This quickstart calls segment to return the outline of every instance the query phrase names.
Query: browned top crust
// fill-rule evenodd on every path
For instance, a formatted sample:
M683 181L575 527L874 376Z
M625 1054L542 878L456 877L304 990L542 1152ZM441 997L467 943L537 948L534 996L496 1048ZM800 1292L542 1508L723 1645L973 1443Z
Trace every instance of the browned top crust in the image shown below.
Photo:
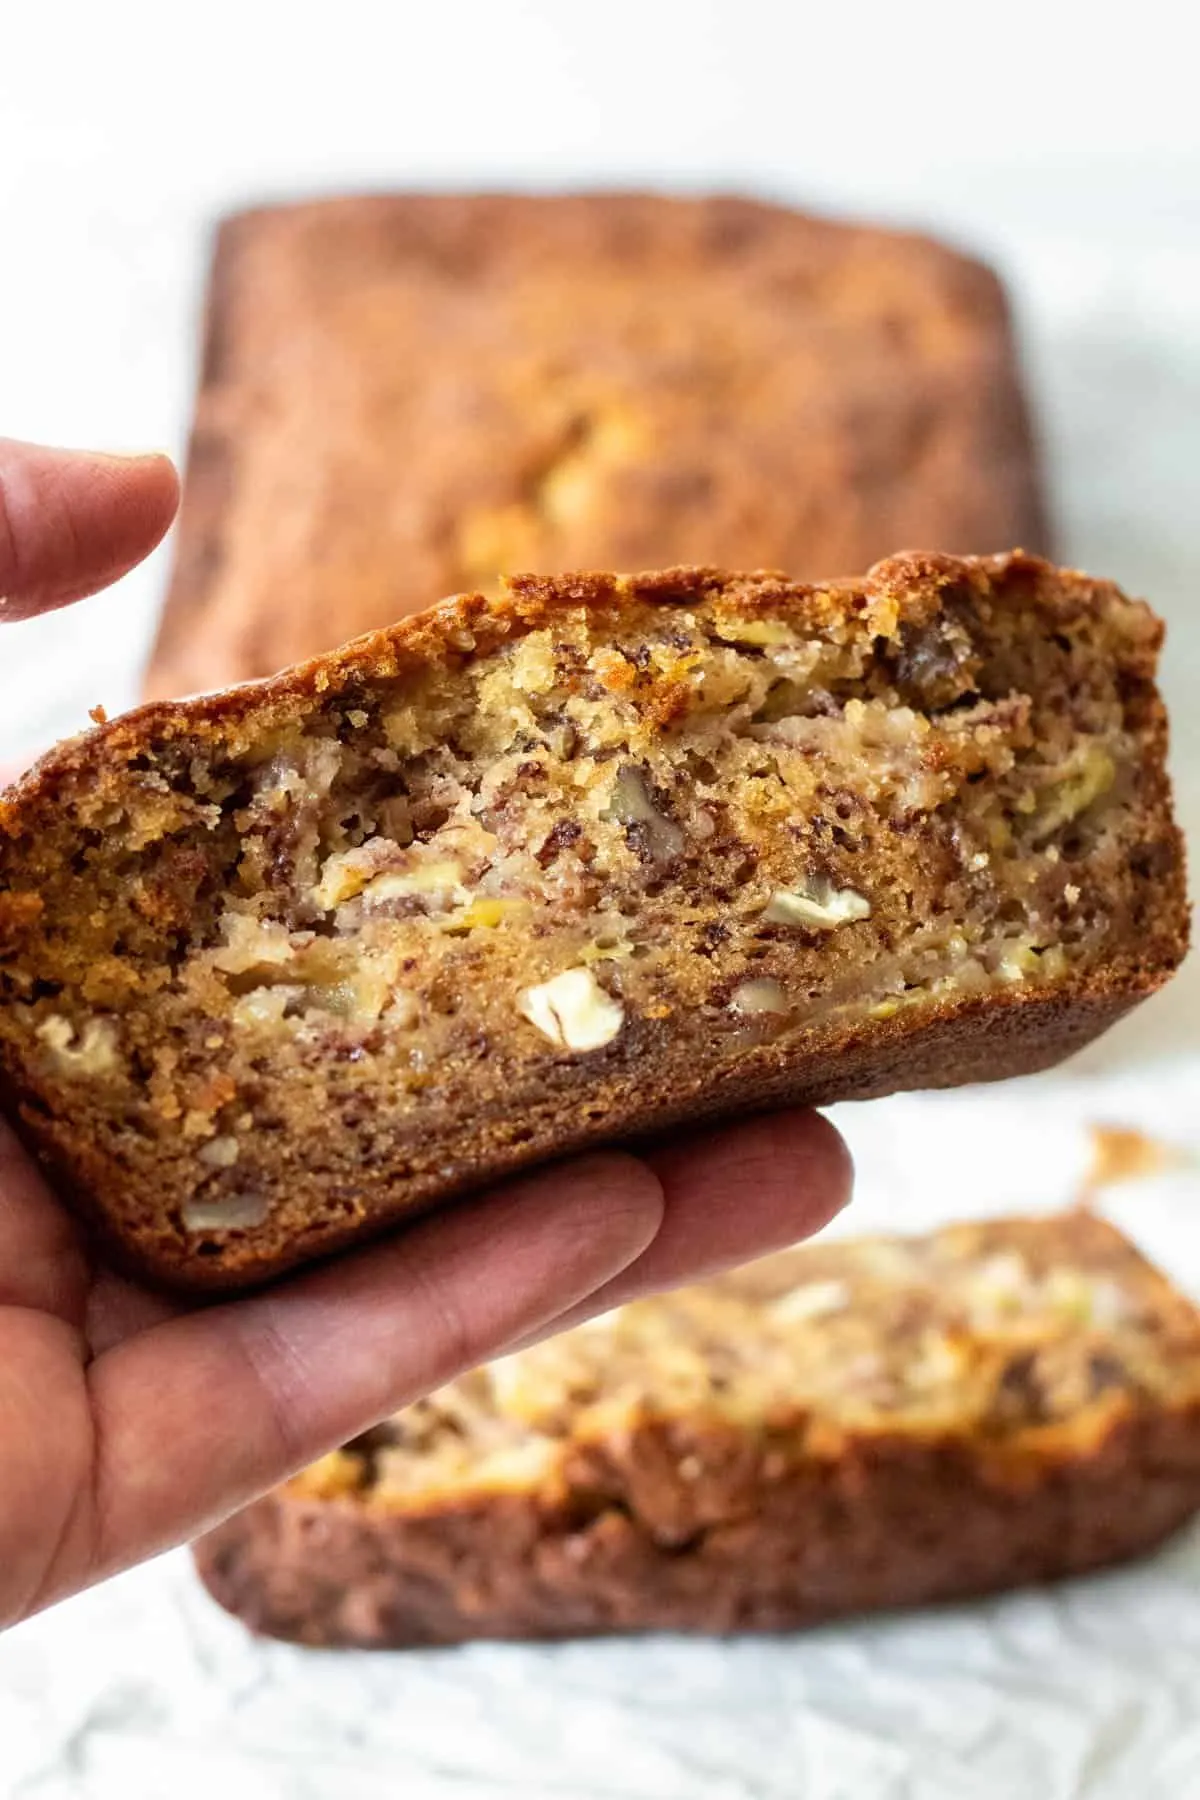
M1009 606L1024 596L1065 626L1090 615L1110 614L1130 678L1153 681L1165 633L1163 623L1144 601L1128 598L1117 585L1018 549L985 556L906 550L876 563L865 576L805 585L776 570L739 573L712 567L679 567L629 574L589 571L550 576L519 574L503 577L499 594L462 593L271 676L182 700L152 701L59 745L31 767L0 801L0 832L22 829L24 805L44 803L62 783L90 783L105 770L113 774L151 748L217 736L233 755L276 727L283 727L371 682L399 680L432 669L458 670L513 638L553 625L568 608L615 620L646 607L690 607L717 600L738 618L786 616L800 628L817 633L842 626L864 636L896 630L899 619L912 633L934 618L957 589Z
M172 588L148 686L153 695L202 691L268 672L427 604L430 595L494 585L499 571L701 564L782 568L803 579L859 569L904 543L933 543L953 552L1048 546L1003 290L989 269L922 237L823 220L743 199L595 196L375 196L255 210L227 220L217 239L205 350Z

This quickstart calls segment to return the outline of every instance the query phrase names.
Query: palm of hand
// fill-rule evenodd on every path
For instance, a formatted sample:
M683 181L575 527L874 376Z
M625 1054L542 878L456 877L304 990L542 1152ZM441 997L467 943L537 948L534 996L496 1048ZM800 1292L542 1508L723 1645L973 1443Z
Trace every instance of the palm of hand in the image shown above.
M850 1169L836 1133L812 1114L784 1114L677 1142L640 1159L615 1151L538 1172L320 1269L237 1301L197 1307L152 1293L112 1269L55 1198L7 1125L0 1128L0 1626L203 1530L330 1448L474 1364L643 1293L695 1279L801 1238L825 1224L847 1196ZM0 588L8 620L69 602L114 580L153 547L171 519L178 495L174 473L164 458L106 459L42 451L0 440Z

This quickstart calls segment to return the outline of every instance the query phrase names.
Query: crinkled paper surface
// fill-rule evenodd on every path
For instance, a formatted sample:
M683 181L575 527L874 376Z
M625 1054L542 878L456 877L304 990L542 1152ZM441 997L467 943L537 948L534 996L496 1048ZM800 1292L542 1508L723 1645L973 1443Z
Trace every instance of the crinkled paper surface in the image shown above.
M531 1800L971 1800L1187 1800L1200 1794L1200 1529L1140 1567L1046 1592L771 1641L680 1642L661 1639L380 1656L315 1654L252 1641L201 1594L185 1554L171 1555L0 1638L0 1795L5 1800L375 1800L465 1800L504 1794ZM1002 231L1046 434L1064 556L1152 596L1172 626L1165 682L1175 713L1180 807L1195 838L1200 819L1200 539L1196 527L1196 472L1200 465L1200 252L1144 230L1132 255L1107 217L1073 236L1065 223ZM840 1229L918 1228L955 1215L1062 1204L1073 1198L1088 1157L1088 1121L1140 1126L1200 1155L1200 957L1178 982L1077 1064L1075 1073L984 1093L900 1099L850 1111L844 1121L860 1160L860 1197ZM90 702L128 703L150 627L152 590L144 579L113 600L6 635L0 756L15 755L79 725ZM120 391L147 418L151 390L164 385L177 442L185 414L183 272L194 273L199 216L141 230L125 215L89 221L87 307L103 309L111 342L126 344ZM1200 1297L1200 1169L1182 1169L1108 1194L1112 1215ZM1012 215L1034 216L1038 197L1028 182L1012 194ZM123 316L137 269L136 331Z
M1184 1800L1200 1791L1200 1528L1134 1569L981 1604L855 1623L781 1639L713 1642L656 1638L548 1646L489 1646L407 1654L315 1653L253 1640L208 1601L180 1552L37 1618L0 1640L0 1732L6 1800L184 1800L319 1800L398 1795L407 1800L463 1800L507 1794L530 1800L846 1800ZM1183 1060L1149 1073L1034 1081L971 1094L908 1097L840 1111L859 1163L859 1201L836 1229L921 1228L945 1217L1068 1204L1091 1162L1091 1123L1138 1127L1197 1161L1103 1191L1104 1209L1200 1298L1200 1061Z

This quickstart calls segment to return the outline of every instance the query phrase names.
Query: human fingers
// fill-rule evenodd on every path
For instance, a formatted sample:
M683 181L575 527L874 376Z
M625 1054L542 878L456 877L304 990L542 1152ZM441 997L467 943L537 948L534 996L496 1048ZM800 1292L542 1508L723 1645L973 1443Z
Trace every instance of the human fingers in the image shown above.
M95 1537L88 1579L98 1578L195 1534L344 1440L568 1311L645 1251L662 1221L662 1188L644 1161L610 1152L546 1170L418 1224L408 1232L261 1294L176 1317L122 1342L95 1360L89 1372L96 1428ZM60 1592L81 1583L59 1574Z
M795 1110L768 1115L735 1125L680 1135L645 1157L664 1188L663 1224L642 1254L606 1284L523 1342L531 1342L646 1294L694 1282L791 1245L822 1230L849 1200L853 1171L848 1149L835 1129L816 1112Z
M159 542L173 519L179 500L179 478L165 455L121 456L55 449L0 438L0 621L19 619L59 606L105 587L140 562Z

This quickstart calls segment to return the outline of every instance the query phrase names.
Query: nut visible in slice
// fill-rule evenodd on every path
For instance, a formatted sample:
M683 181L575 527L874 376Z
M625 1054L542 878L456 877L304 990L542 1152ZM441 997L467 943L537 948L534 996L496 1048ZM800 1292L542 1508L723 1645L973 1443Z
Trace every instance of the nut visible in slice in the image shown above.
M724 642L758 647L783 646L797 641L795 631L784 620L766 617L751 619L726 618L721 617L715 628L715 635Z
M262 1195L248 1193L234 1193L226 1196L209 1199L199 1196L188 1201L182 1209L181 1219L185 1229L193 1232L246 1229L262 1224L269 1212L268 1203Z
M801 926L820 929L832 929L844 923L867 919L871 912L871 905L866 897L852 889L834 889L829 883L813 881L795 889L778 889L761 915L766 922Z
M646 846L655 862L666 863L681 855L685 847L684 834L675 822L665 817L656 809L649 794L645 777L635 765L627 763L620 766L615 778L607 816L627 826L636 826L642 829Z
M1068 769L1039 802L1031 836L1034 842L1039 844L1073 821L1110 792L1116 779L1116 767L1107 749L1095 744L1088 744L1076 753Z
M388 871L377 875L367 882L362 891L362 900L367 909L397 900L422 898L435 908L444 908L468 898L467 891L462 884L464 871L456 861L436 860L417 864L404 871Z
M570 1050L582 1052L602 1048L616 1038L624 1023L624 1008L603 990L588 968L573 968L521 993L518 1004L521 1014L554 1044Z
M114 1071L119 1063L115 1028L108 1019L90 1018L79 1033L68 1019L58 1014L50 1014L38 1028L36 1035L49 1051L54 1061L65 1075L98 1076Z
M211 1168L231 1168L238 1160L240 1148L237 1138L226 1134L216 1136L204 1143L197 1152L198 1160Z
M771 977L759 977L742 982L734 991L731 997L731 1004L736 1011L743 1014L784 1014L790 1009L782 985Z
M788 1290L771 1303L770 1313L773 1320L791 1324L827 1316L842 1310L849 1304L852 1294L849 1284L840 1278L802 1283Z

